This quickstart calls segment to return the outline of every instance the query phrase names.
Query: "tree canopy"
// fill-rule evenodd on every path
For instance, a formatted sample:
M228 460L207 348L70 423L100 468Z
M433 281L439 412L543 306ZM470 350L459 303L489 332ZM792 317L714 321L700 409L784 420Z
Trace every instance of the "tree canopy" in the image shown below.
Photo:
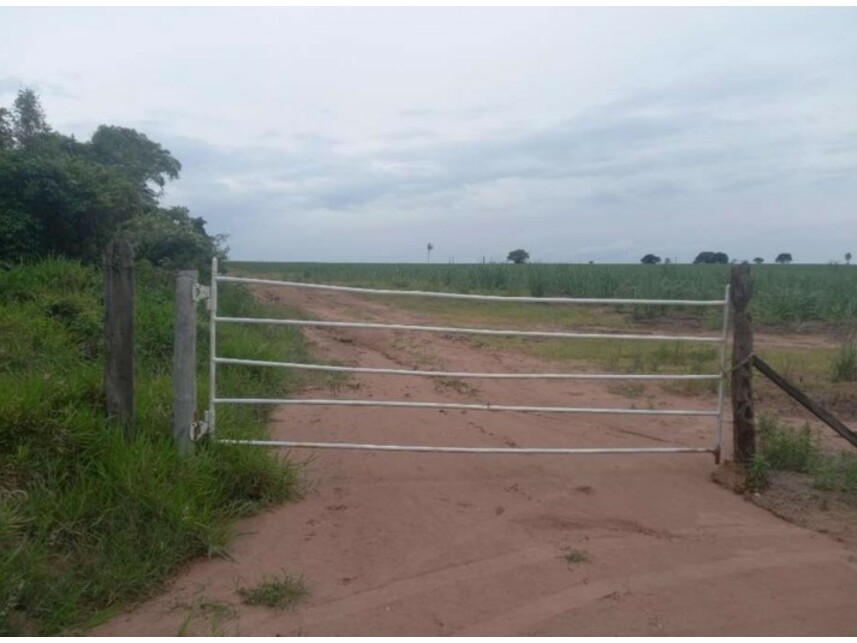
M182 165L165 148L133 129L101 125L87 143L51 130L37 94L28 88L20 91L11 109L0 108L0 261L27 261L55 255L96 263L109 240L120 233L136 245L137 256L161 265L192 267L207 263L211 256L224 253L223 237L209 236L203 218L192 218L186 208L162 208L159 200L168 181L178 179Z
M0 107L0 151L8 149L11 149L15 142L13 124L12 113L6 108Z
M699 253L692 263L697 264L729 264L729 258L727 254L722 252L703 251Z
M517 250L510 251L507 257L507 262L512 262L516 264L522 264L526 263L529 259L529 254L526 250L522 249L515 249Z
M40 135L49 133L51 131L37 95L32 89L22 89L18 94L13 106L13 119L12 119L14 139L21 146L26 147L34 143Z
M641 263L644 264L650 264L648 265L659 264L661 261L661 257L650 253L645 255L645 256L641 258Z
M785 265L786 264L790 264L793 260L791 253L780 253L775 260L776 263Z

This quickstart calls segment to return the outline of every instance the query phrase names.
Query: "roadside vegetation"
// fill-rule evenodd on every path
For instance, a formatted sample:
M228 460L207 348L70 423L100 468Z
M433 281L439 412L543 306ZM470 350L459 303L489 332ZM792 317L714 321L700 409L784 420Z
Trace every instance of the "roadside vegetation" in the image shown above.
M813 488L820 490L840 492L857 497L857 455L845 452L833 453L823 449L818 438L806 423L800 429L773 415L767 414L760 417L758 425L758 451L749 468L748 484L751 489L758 491L766 488L770 482L771 472L786 471L809 475Z
M225 257L224 237L207 233L204 220L182 207L163 207L160 202L165 184L178 178L182 165L165 148L133 129L101 124L87 142L59 133L50 126L35 91L23 89L9 108L0 107L0 478L0 635L46 635L81 631L124 604L150 593L164 578L195 556L225 553L232 519L299 495L298 469L265 451L201 444L194 457L181 459L172 440L171 376L174 269L205 268L212 256ZM119 236L132 242L137 260L136 309L136 435L129 439L106 419L104 396L103 285L100 264L104 247ZM269 359L305 360L307 350L299 331L287 328L225 327L219 335L222 353ZM281 370L223 367L219 378L225 393L282 396L300 385L296 375ZM225 409L218 419L222 434L263 436L266 409L245 407ZM244 317L267 312L246 290L228 286L221 293L221 310ZM206 406L208 372L200 359L198 409ZM206 355L208 337L203 324L199 334L199 355Z
M101 277L99 271L75 261L52 260L0 272L0 517L0 635L69 633L91 624L125 602L144 596L191 557L224 553L230 538L230 522L270 504L299 496L299 472L295 466L279 461L269 451L204 444L193 458L181 459L171 438L172 275L141 263L138 277L136 321L136 437L129 441L104 419ZM306 360L306 346L298 330L282 327L223 328L219 336L222 352L264 359ZM220 375L225 393L282 396L300 385L295 375L283 370L224 367ZM263 436L266 410L235 406L218 415L222 434ZM252 316L268 313L247 291L232 286L221 291L221 307L230 314ZM205 408L207 392L205 360L200 360L198 408ZM199 333L199 355L207 355L207 334L203 325Z

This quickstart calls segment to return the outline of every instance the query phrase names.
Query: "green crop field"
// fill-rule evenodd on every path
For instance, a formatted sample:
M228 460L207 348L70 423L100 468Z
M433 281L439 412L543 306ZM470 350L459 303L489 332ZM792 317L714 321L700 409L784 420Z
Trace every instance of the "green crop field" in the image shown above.
M275 278L299 281L403 289L419 289L456 292L513 295L614 298L713 299L723 298L731 267L724 265L672 265L506 264L356 264L229 262L226 269L238 272L269 275ZM853 324L857 319L857 266L837 265L761 265L752 267L754 287L752 310L756 322L767 325L798 325L805 322L821 322L838 325ZM644 313L650 317L666 311L649 307Z

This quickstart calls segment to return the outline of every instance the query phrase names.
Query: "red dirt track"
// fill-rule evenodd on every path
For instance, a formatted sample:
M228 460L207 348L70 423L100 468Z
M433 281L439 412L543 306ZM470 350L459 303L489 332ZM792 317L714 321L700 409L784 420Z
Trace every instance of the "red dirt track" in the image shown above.
M199 560L169 585L166 592L101 626L93 635L233 634L265 635L857 635L857 555L839 542L783 521L712 482L712 455L475 455L296 450L292 459L311 459L305 471L309 486L304 499L239 523L230 559ZM474 446L710 446L713 440L713 418L525 414L419 409L280 407L271 428L273 438L315 441ZM558 367L515 353L493 352L452 336L365 330L309 329L316 355L348 365L474 371L547 371ZM360 375L336 390L307 391L304 396L542 405L646 407L648 398L630 399L604 383L482 380L435 381L428 378ZM261 290L261 295L299 306L315 319L426 322L377 300L286 290ZM280 610L242 605L235 589L284 570L304 577L313 594L293 609ZM682 398L652 387L656 408L714 408L714 395ZM587 561L570 564L563 555L568 548L586 551Z

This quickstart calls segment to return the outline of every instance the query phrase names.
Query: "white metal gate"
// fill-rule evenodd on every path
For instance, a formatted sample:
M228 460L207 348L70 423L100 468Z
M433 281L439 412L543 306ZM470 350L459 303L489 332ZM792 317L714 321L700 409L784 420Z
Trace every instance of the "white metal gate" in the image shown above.
M209 407L206 420L211 437L224 444L306 448L426 452L547 454L658 453L712 453L719 462L722 440L725 366L729 307L729 286L723 300L664 300L495 296L452 293L374 289L218 275L218 264L215 258L212 263L210 319ZM352 367L230 358L217 356L217 326L222 323L241 324L266 324L331 328L373 329L522 337L690 342L720 345L720 368L718 373L698 374L544 373L481 373ZM473 410L500 412L547 412L552 413L681 416L711 416L714 423L714 441L711 447L554 448L550 447L470 447L370 444L265 440L242 440L218 438L216 434L216 412L218 405L253 404L392 407ZM652 305L706 307L723 307L722 333L718 336L534 331L333 321L229 317L218 315L218 284L224 282L287 287L351 293L542 304L613 305ZM527 406L463 403L419 402L395 400L226 398L217 396L217 368L219 364L235 364L347 373L407 376L499 379L632 380L718 380L717 406L714 410L638 409L599 407Z

